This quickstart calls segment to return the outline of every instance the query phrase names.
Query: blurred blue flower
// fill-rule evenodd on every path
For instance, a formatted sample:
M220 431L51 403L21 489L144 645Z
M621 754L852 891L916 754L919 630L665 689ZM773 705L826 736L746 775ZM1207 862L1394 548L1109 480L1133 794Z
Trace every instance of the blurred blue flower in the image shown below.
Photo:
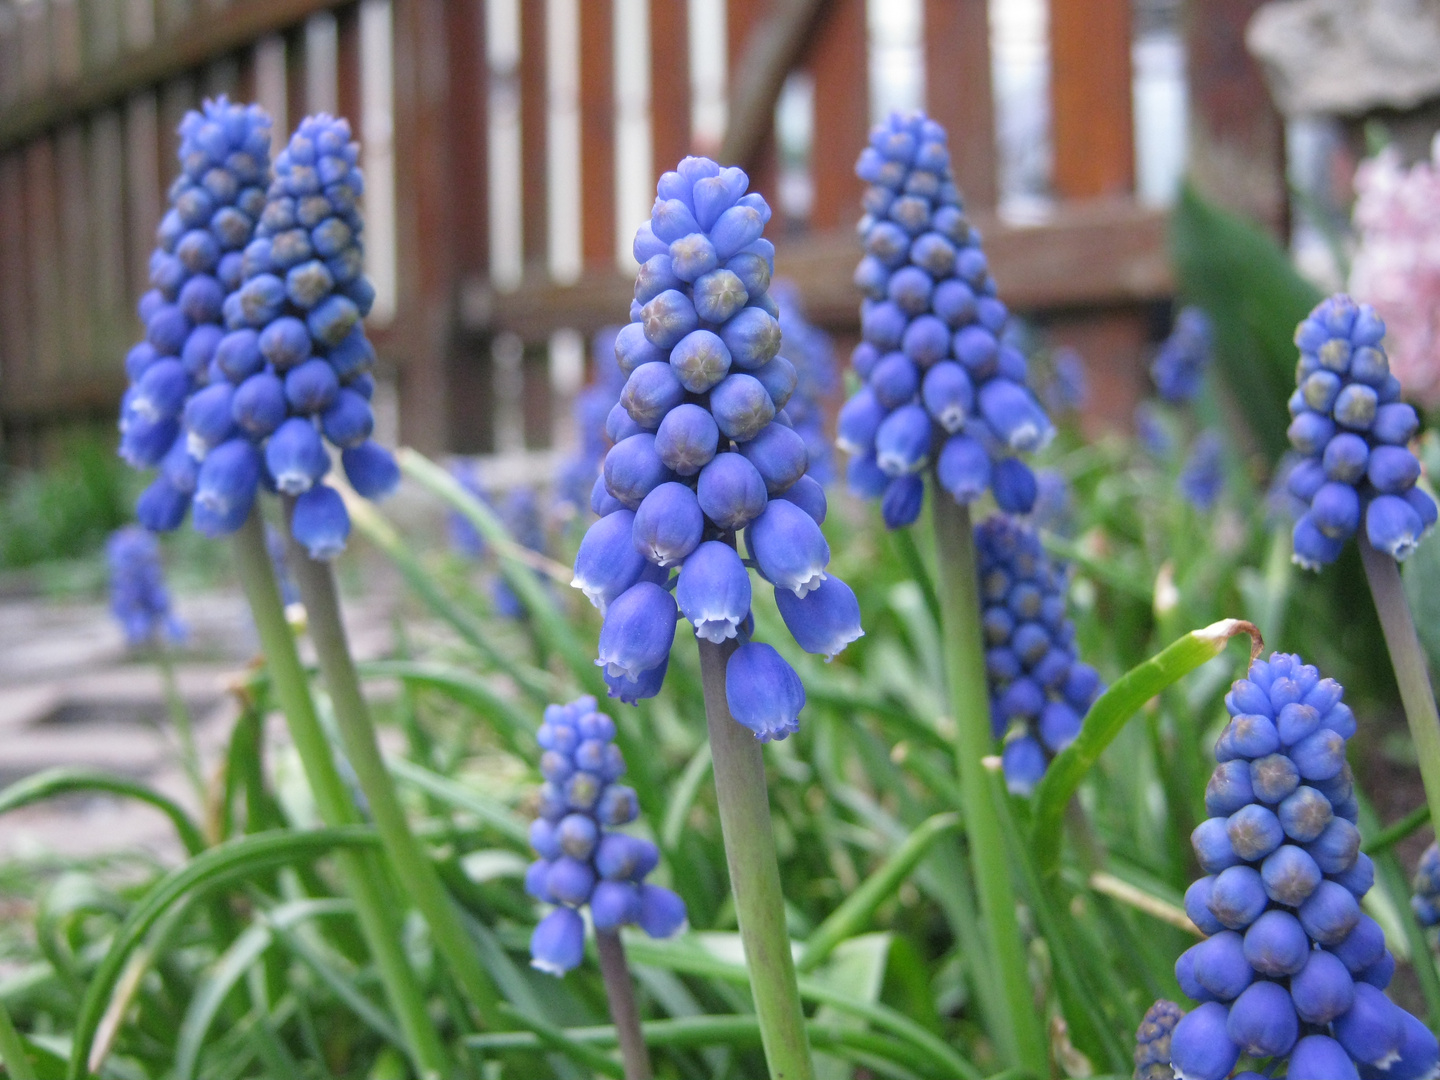
M152 532L137 526L127 526L113 532L107 542L106 549L110 589L110 608L131 647L184 640L185 629L172 610L171 600L165 584L158 543Z
M1078 412L1084 408L1089 398L1089 381L1084 361L1079 352L1071 347L1060 347L1053 352L1051 367L1051 375L1042 389L1042 395L1046 408L1054 415Z
M807 475L825 487L836 479L831 440L825 431L827 402L839 386L833 343L829 335L806 320L798 288L790 281L778 279L771 283L771 293L779 310L778 319L781 328L784 352L794 367L797 379L795 390L784 407L793 428L802 438L807 452Z
M1162 345L1151 366L1151 374L1161 399L1171 404L1187 404L1198 395L1213 358L1213 332L1210 319L1201 308L1191 306L1181 309L1170 335Z
M1224 487L1224 445L1219 435L1212 431L1206 431L1201 433L1192 446L1179 478L1180 490L1188 502L1201 512L1207 512L1214 507Z
M572 408L572 419L577 439L575 451L561 463L556 475L556 501L571 513L581 514L590 506L591 495L606 451L612 443L606 429L606 420L618 402L626 380L615 357L615 343L620 327L608 326L596 331L591 344L591 360L594 377L576 396Z
M1174 1074L1170 1067L1171 1051L1171 1038L1175 1027L1183 1016L1185 1012L1174 1002L1160 998L1147 1010L1137 1031L1134 1055L1134 1080L1174 1080Z

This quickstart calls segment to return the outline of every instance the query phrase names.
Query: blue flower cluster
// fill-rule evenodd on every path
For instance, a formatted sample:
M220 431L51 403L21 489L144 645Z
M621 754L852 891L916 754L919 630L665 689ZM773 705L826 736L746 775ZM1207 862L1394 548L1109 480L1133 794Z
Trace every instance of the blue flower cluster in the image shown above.
M606 431L606 421L618 401L625 384L625 375L616 362L614 346L620 327L608 326L597 331L592 339L591 355L595 378L576 395L572 409L573 427L580 439L576 452L562 462L556 475L556 497L559 504L567 508L567 513L576 513L589 504L610 441Z
M1181 1080L1218 1080L1229 1075L1242 1055L1258 1060L1287 1058L1290 1080L1338 1080L1376 1076L1410 1080L1433 1075L1440 1047L1424 1026L1383 994L1396 966L1379 925L1361 910L1359 902L1374 882L1374 864L1359 850L1358 809L1344 749L1357 724L1339 685L1296 656L1276 653L1251 665L1247 678L1236 681L1224 700L1232 719L1214 748L1218 764L1205 791L1208 817L1194 831L1191 842L1204 875L1187 890L1184 909L1207 938L1181 955L1174 972L1183 991L1201 1004L1179 1023L1172 1038L1172 1064Z
M545 782L540 791L540 816L531 824L530 843L540 857L527 869L525 890L538 901L558 905L538 923L531 940L532 967L560 977L583 960L585 927L578 908L588 904L595 929L614 932L624 925L636 924L652 937L661 938L674 934L686 922L685 902L671 890L644 881L658 863L659 853L653 842L614 830L635 820L639 811L635 790L616 782L626 772L623 757L614 742L614 720L596 710L596 699L586 695L566 705L549 705L537 734Z
M111 611L123 630L128 644L132 647L155 643L162 638L177 641L184 637L184 628L172 611L170 597L164 582L158 542L151 532L136 526L127 526L113 532L107 542L106 551L109 574Z
M1137 1031L1134 1055L1134 1080L1174 1080L1174 1073L1170 1066L1171 1054L1171 1040L1174 1029L1184 1014L1179 1005L1169 1000L1159 999L1147 1010Z
M1055 350L1052 356L1050 377L1043 386L1042 394L1046 408L1056 414L1073 413L1083 409L1089 399L1089 381L1083 358L1077 350L1069 347L1062 347Z
M808 475L823 486L828 486L835 478L831 441L825 430L827 400L837 389L838 381L832 340L829 335L806 320L798 289L791 281L777 280L772 283L771 292L779 310L778 318L786 351L796 370L797 381L795 390L785 407L794 429L804 439L808 458Z
M1214 507L1224 487L1224 444L1219 435L1212 431L1203 431L1195 441L1179 476L1179 485L1182 494L1189 503L1201 512L1207 512Z
M772 646L753 641L749 565L773 586L781 616L802 649L831 657L862 634L857 598L845 583L827 572L830 551L821 529L827 506L823 487L806 474L809 454L785 410L798 382L794 365L779 355L782 334L769 288L774 247L761 236L771 211L742 170L689 156L661 177L651 218L637 232L633 251L640 265L630 322L616 336L615 353L627 382L605 425L614 444L605 457L590 505L602 517L589 528L576 555L574 584L605 614L598 655L611 695L629 703L658 694L666 672L678 614L691 621L697 636L715 644L738 638L725 673L731 715L764 741L796 731L805 693L797 675ZM748 563L736 547L742 532ZM680 570L671 593L670 568Z
M1028 796L1042 777L1051 758L1076 738L1088 709L1101 689L1097 671L1077 659L1073 624L1066 616L1067 573L1049 560L1034 529L998 513L975 527L987 676L990 690L992 725L996 738L1005 738L1002 759L1008 789L1017 794Z
M1336 560L1347 541L1363 524L1370 544L1399 561L1405 559L1437 520L1436 502L1416 486L1421 466L1407 445L1418 429L1418 416L1412 406L1400 401L1401 385L1391 371L1382 343L1386 327L1373 308L1339 293L1322 301L1298 327L1294 339L1300 351L1296 391L1290 399L1289 441L1304 458L1290 471L1288 489L1309 506L1294 528L1294 561L1313 571Z
M1053 436L1053 425L1026 385L1027 363L1019 350L1004 340L1010 313L998 298L978 233L968 222L952 178L944 128L920 114L896 114L874 130L855 167L858 176L869 184L859 227L866 253L855 270L854 282L865 295L861 308L862 341L852 353L852 366L865 385L842 407L837 424L837 444L853 457L846 472L852 490L861 497L881 499L883 518L890 529L912 524L924 503L923 470L934 460L938 483L964 505L990 489L1004 512L1028 513L1036 492L1033 474L1014 454L1039 449Z
M275 174L254 239L244 250L244 285L225 301L226 322L231 331L217 348L217 364L224 377L195 398L186 412L191 444L204 452L199 489L222 508L222 533L241 525L260 482L296 499L290 531L315 559L330 559L343 550L351 525L339 492L322 482L331 465L326 441L340 449L346 477L359 495L380 498L398 485L399 471L391 454L371 439L374 352L360 323L374 301L374 290L363 272L359 202L364 188L347 121L322 114L305 118L275 162ZM206 485L211 458L223 461L222 473Z
M137 515L146 528L164 532L178 527L191 506L199 465L189 453L181 419L194 392L214 381L217 348L224 336L223 309L226 297L241 285L243 252L265 207L269 171L270 119L259 107L231 104L223 96L186 115L179 128L181 172L169 191L169 208L157 229L157 244L149 263L151 288L139 301L138 313L146 328L145 338L128 352L125 362L128 385L120 407L120 456L136 470L159 466L159 474L138 500ZM197 526L205 526L211 517L205 506L197 507Z
M1427 928L1440 924L1440 846L1433 842L1424 850L1418 864L1413 884L1414 894L1411 899L1411 906L1419 922Z
M1209 317L1200 308L1189 306L1181 310L1170 335L1162 345L1151 365L1151 374L1161 398L1168 403L1178 405L1189 403L1199 394L1206 374L1213 360L1213 330Z

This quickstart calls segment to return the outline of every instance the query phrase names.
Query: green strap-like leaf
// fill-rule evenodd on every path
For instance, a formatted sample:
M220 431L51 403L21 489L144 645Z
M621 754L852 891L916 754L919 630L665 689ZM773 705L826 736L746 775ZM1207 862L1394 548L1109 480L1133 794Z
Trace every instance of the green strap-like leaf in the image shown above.
M416 787L460 810L474 815L509 839L520 849L526 852L530 851L528 827L507 807L478 793L468 786L425 768L407 759L395 757L387 760L388 766L397 779Z
M1044 877L1058 872L1064 810L1082 780L1132 716L1150 699L1202 664L1220 654L1230 639L1238 634L1248 634L1252 642L1252 657L1258 656L1263 644L1258 628L1245 620L1227 619L1184 635L1158 654L1146 660L1121 676L1090 708L1079 736L1052 761L1034 796L1035 811L1031 847L1037 868Z
M10 785L0 792L0 814L56 796L87 791L114 794L149 804L170 819L188 853L193 856L206 849L205 840L199 829L179 805L145 785L111 774L86 768L60 767L42 771Z

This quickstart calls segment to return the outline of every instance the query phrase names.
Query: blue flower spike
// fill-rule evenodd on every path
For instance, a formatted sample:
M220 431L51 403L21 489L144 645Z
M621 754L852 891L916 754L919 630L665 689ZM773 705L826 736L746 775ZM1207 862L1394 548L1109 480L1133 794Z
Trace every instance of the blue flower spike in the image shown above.
M123 630L128 645L132 648L164 641L177 642L185 637L185 629L172 610L171 601L164 579L158 542L152 532L137 526L127 526L113 532L105 545L109 575L111 612Z
M692 156L660 179L651 219L639 228L633 247L639 271L631 322L613 335L616 366L625 379L615 398L597 389L586 408L597 418L608 400L603 426L609 442L588 500L599 517L580 542L573 582L604 615L598 659L612 696L631 704L660 692L678 618L688 621L698 639L714 644L737 643L727 663L727 698L733 717L763 741L785 738L797 729L805 692L791 666L771 647L753 641L751 569L772 586L786 626L802 650L831 658L863 633L854 592L828 571L830 551L820 527L828 512L822 482L829 469L828 458L813 455L823 421L822 398L834 385L827 339L803 321L792 289L771 298L774 248L761 234L771 212L742 171ZM799 363L781 355L791 326Z
M1170 1067L1172 1034L1185 1012L1174 1002L1160 998L1147 1010L1137 1031L1134 1055L1134 1077L1138 1080L1173 1080L1174 1074Z
M584 953L585 923L578 909L588 906L596 930L613 932L626 925L636 925L655 938L669 937L681 929L687 917L683 900L671 890L644 881L658 863L659 851L651 841L617 830L639 813L633 790L617 782L625 772L625 762L615 742L614 720L596 710L596 699L586 695L566 705L549 705L536 737L542 751L541 770L546 782L540 792L540 816L531 824L530 841L539 858L527 869L525 888L534 899L557 906L540 921L531 937L532 967L559 977L580 964Z
M1417 486L1421 465L1407 446L1420 424L1414 408L1399 400L1402 386L1391 372L1383 346L1386 326L1371 307L1338 293L1321 302L1297 328L1294 341L1300 351L1296 390L1288 403L1292 419L1288 432L1292 446L1303 458L1289 471L1288 490L1308 507L1294 525L1294 562L1313 571L1337 560L1346 542L1362 528L1371 546L1402 562L1436 523L1437 511L1434 500Z
M222 96L187 114L180 126L179 160L182 172L170 190L170 205L157 230L157 245L150 258L150 290L140 299L139 314L146 327L145 338L128 352L125 363L129 387L121 401L119 455L136 470L163 467L137 503L140 523L153 531L169 531L180 526L192 503L200 457L236 432L228 394L214 393L192 410L189 403L212 384L226 380L218 367L225 337L224 300L241 284L243 252L265 207L269 174L270 118L256 106L232 104ZM193 410L204 436L187 439L186 421ZM234 361L242 365L250 361L244 350Z
M1287 1076L1302 1080L1348 1077L1420 1078L1438 1074L1440 1049L1433 1034L1383 994L1395 967L1380 927L1359 905L1374 882L1374 865L1360 850L1357 803L1344 745L1357 726L1339 685L1296 656L1277 653L1253 663L1224 699L1232 719L1215 746L1217 765L1206 790L1207 817L1191 836L1197 858L1205 874L1185 894L1186 913L1206 937L1176 960L1177 982L1200 1005L1174 1025L1169 1062L1179 1080L1223 1080L1241 1058L1270 1059L1267 1076L1288 1059Z
M1171 334L1161 346L1151 366L1151 375L1160 397L1170 405L1183 405L1192 402L1199 394L1213 358L1213 329L1210 319L1201 308L1190 306L1182 309L1176 318Z
M874 131L856 166L856 174L869 184L859 229L865 251L853 279L865 296L861 306L862 339L850 360L863 385L840 412L837 444L851 456L847 474L852 492L864 498L880 498L885 524L892 529L911 524L918 516L925 496L920 472L934 462L938 481L959 503L968 504L992 487L1006 512L1029 513L1035 497L1034 477L1016 455L1041 449L1055 433L1048 416L1026 384L1027 366L1022 353L1005 339L1010 313L997 296L978 232L970 225L953 182L944 128L921 114L894 114Z
M1029 795L1044 773L1050 760L1078 736L1084 717L1101 689L1098 672L1078 659L1074 641L1074 626L1066 616L1067 572L1050 561L1035 530L1017 520L997 513L974 528L982 606L982 629L994 735L1004 740L1002 762L1008 788L1017 795Z

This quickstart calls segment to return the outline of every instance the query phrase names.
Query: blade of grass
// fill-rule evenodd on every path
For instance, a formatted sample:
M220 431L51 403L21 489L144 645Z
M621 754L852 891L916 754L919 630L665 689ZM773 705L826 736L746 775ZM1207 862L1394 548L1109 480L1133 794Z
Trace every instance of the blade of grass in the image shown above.
M96 770L73 767L58 767L42 771L10 785L0 792L0 814L52 797L80 792L105 792L146 803L163 813L172 823L188 854L196 855L205 850L206 844L200 829L180 806L165 796L140 783Z
M509 808L459 783L403 758L390 758L387 765L397 778L416 787L457 808L474 815L503 835L522 850L529 852L528 828Z

